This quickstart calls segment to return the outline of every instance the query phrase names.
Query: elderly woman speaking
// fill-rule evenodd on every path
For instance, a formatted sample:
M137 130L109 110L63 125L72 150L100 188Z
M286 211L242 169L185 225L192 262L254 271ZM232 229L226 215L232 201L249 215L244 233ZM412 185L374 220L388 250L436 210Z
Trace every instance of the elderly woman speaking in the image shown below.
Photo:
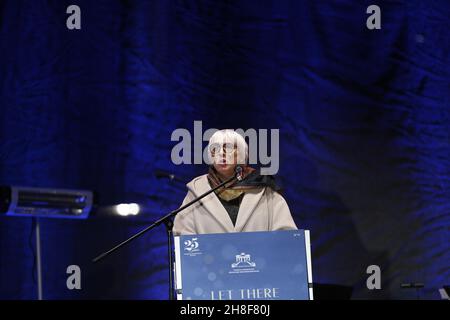
M256 170L247 165L248 161L248 146L244 138L233 130L226 129L215 132L209 140L208 154L211 165L207 174L195 178L187 184L188 192L184 200L183 205L189 202L233 176L237 165L242 163L243 173L243 180L221 188L207 196L198 202L182 211L175 218L173 231L174 235L217 233L238 232L267 231L297 229L285 199L278 192L272 176L259 175Z

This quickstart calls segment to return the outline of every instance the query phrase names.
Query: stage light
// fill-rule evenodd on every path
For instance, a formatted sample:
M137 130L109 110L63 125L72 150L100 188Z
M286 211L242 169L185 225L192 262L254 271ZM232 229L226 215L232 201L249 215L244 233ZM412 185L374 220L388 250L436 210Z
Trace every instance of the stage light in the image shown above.
M58 189L38 188L11 186L0 187L0 213L4 213L9 216L35 217L56 218L83 219L87 219L93 204L93 193L90 191L80 190Z
M139 214L140 210L140 208L138 204L134 203L129 203L131 204L120 204L115 207L115 211L118 215L122 216L135 215Z
M40 218L87 219L94 202L93 192L82 190L56 189L9 186L0 186L0 214L5 214L8 216L29 217L33 219L34 229L36 240L36 250L35 259L37 278L37 294L38 300L43 300L43 287L41 247L40 233L41 235Z

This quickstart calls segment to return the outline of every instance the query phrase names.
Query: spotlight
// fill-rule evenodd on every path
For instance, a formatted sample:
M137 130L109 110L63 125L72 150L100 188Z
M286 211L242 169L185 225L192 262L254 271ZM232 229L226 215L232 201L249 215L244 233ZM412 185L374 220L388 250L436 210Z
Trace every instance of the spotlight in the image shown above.
M118 215L122 216L135 215L139 214L140 210L140 208L138 204L134 203L129 203L131 204L120 204L115 207L115 211Z

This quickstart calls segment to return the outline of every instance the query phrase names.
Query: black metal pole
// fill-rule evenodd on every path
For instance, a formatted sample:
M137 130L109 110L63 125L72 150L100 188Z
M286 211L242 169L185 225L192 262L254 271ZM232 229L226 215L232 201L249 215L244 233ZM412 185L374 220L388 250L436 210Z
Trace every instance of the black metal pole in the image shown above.
M167 219L165 223L167 233L168 247L168 252L169 274L169 300L175 300L174 293L174 279L173 274L174 276L173 267L174 269L173 256L173 247L172 243L173 231L172 233L173 226L173 222L171 219Z

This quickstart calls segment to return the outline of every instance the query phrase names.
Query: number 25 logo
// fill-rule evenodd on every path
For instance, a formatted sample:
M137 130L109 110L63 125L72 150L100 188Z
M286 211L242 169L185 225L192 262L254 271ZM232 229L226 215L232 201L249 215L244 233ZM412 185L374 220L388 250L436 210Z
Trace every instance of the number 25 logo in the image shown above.
M185 250L190 251L191 251L198 248L199 246L198 241L197 243L197 238L192 238L192 240L187 240L184 242Z

